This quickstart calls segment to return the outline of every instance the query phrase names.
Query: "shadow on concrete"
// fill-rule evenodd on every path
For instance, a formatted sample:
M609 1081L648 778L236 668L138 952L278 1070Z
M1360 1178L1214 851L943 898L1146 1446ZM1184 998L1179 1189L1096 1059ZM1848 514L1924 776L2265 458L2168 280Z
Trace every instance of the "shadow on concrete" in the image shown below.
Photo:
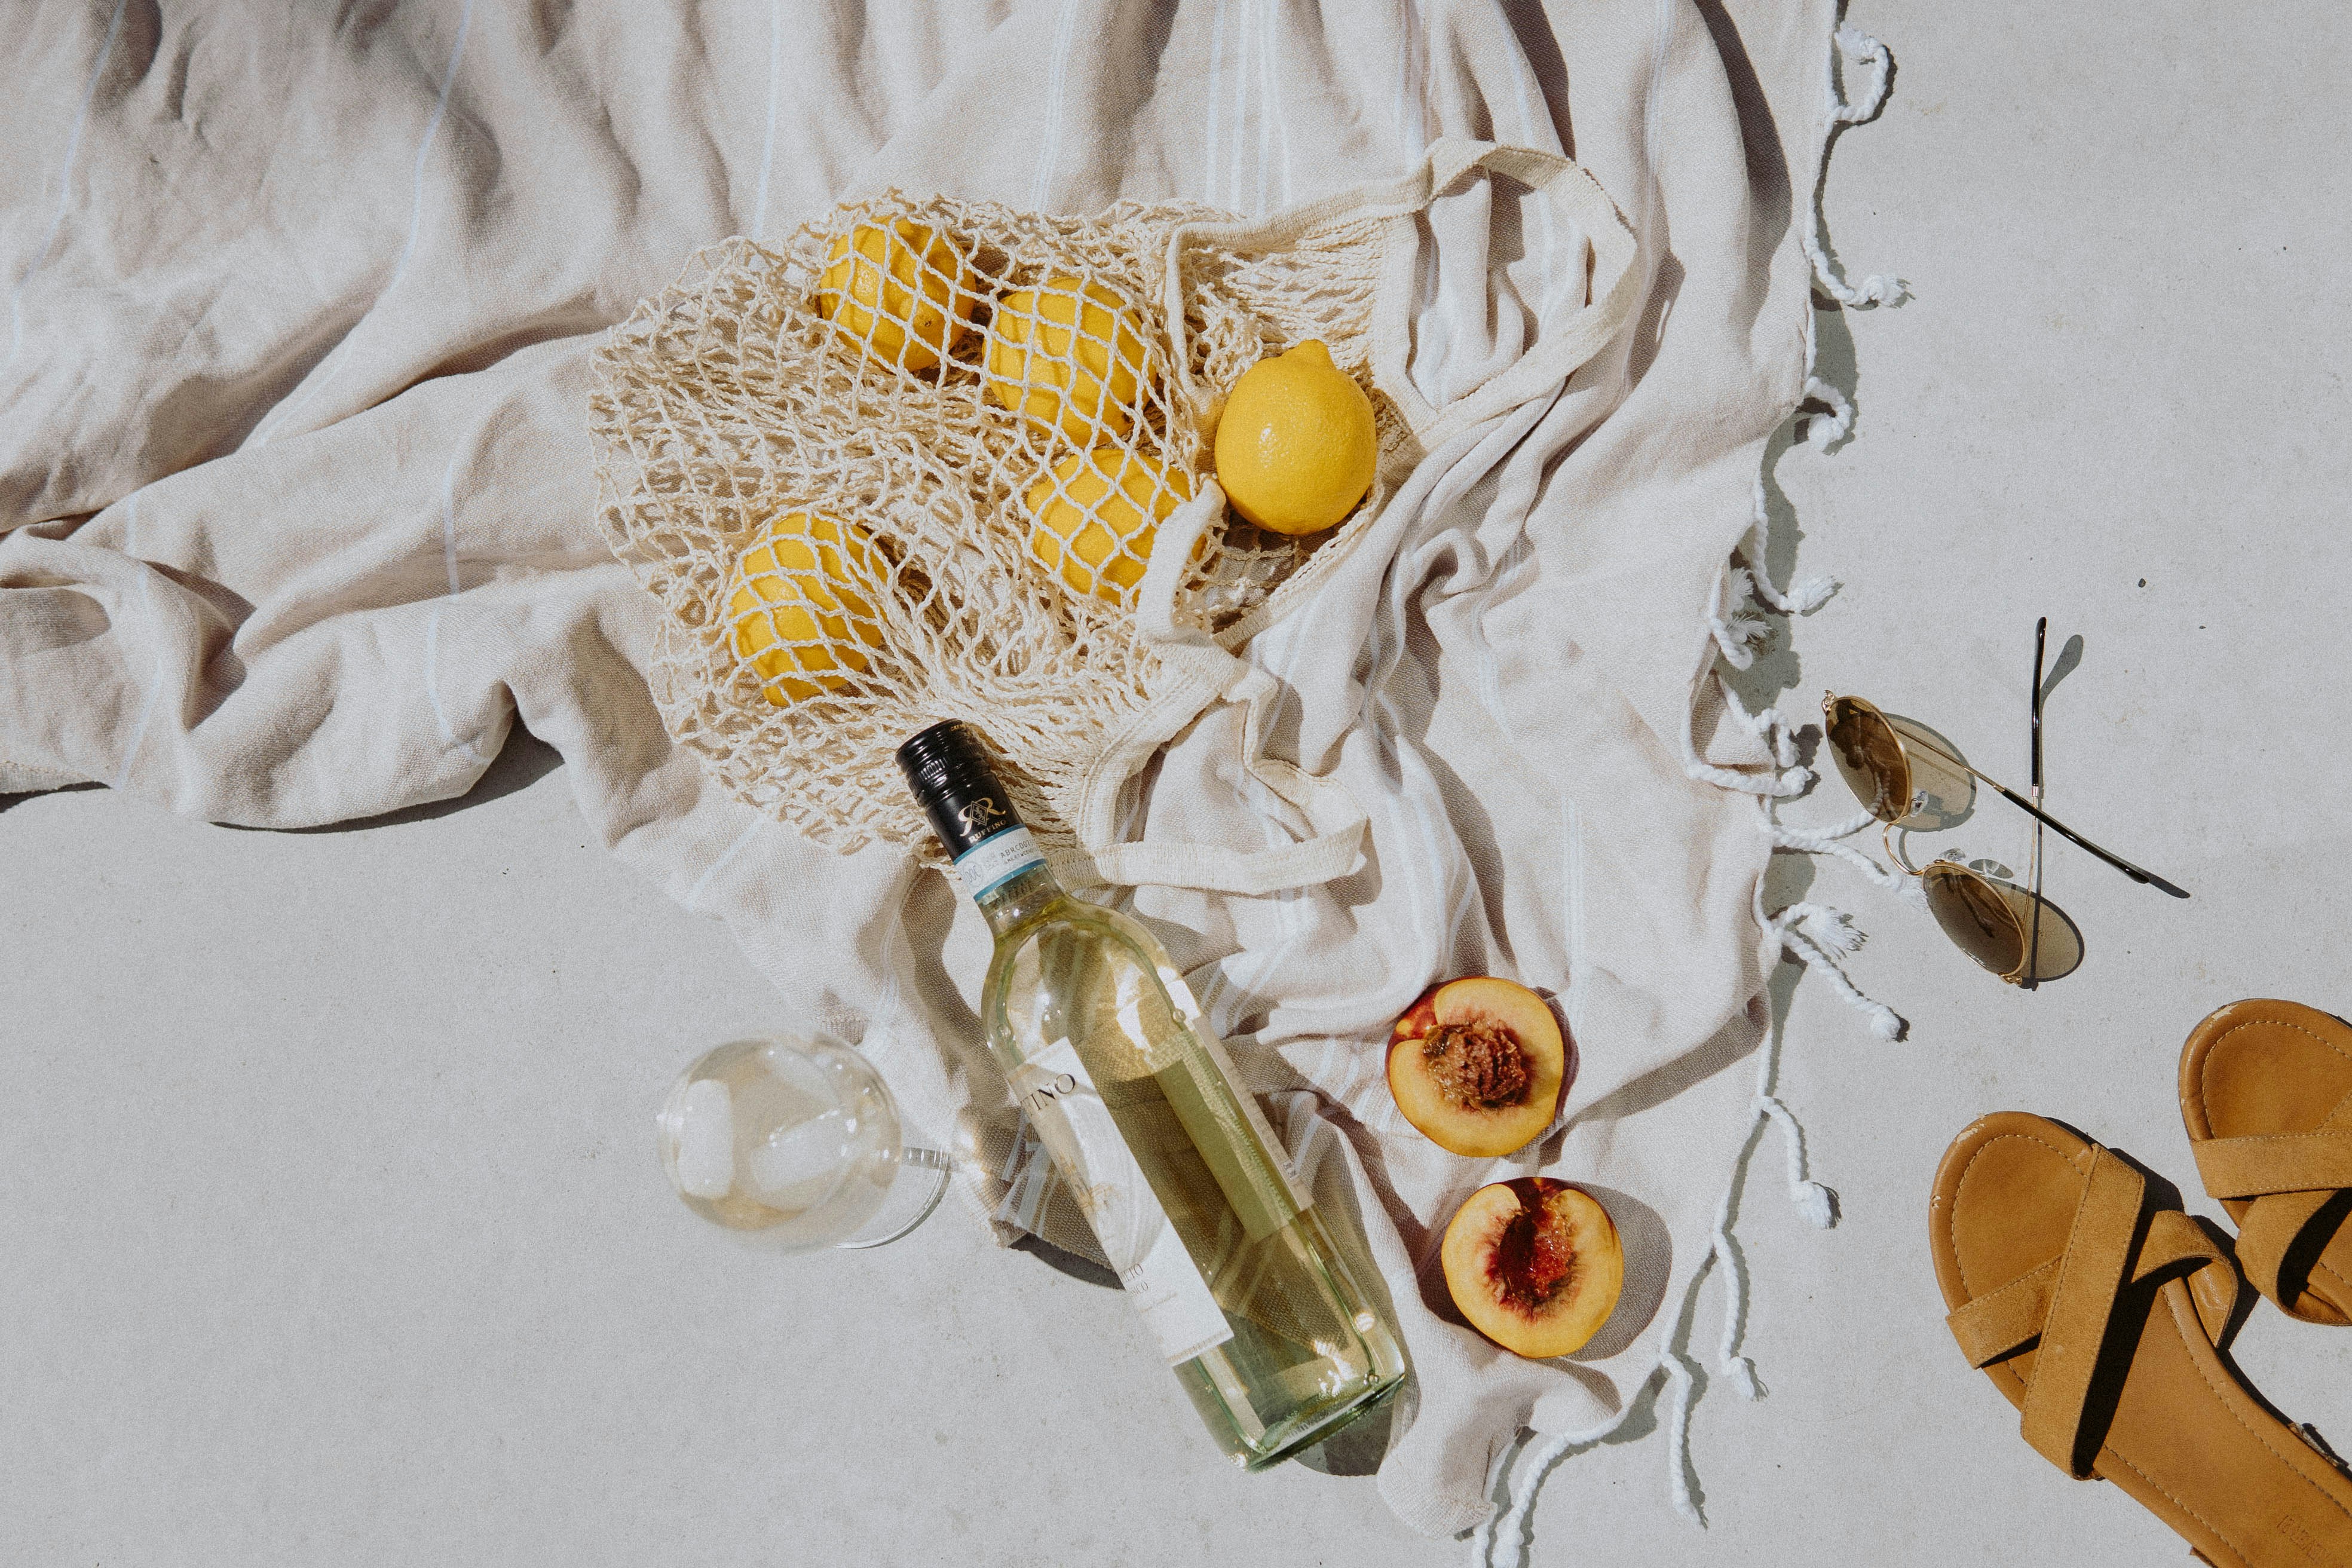
M1027 1253L1060 1273L1087 1284L1113 1290L1123 1289L1118 1275L1107 1267L1057 1247L1031 1233L1011 1244L1011 1249Z
M402 826L439 818L464 809L486 805L530 786L562 764L562 755L551 746L530 734L518 720L499 754L467 794L445 800L425 803L352 821L287 829L245 829L239 831L278 831L302 835L347 833Z
M62 795L106 788L103 784L93 782L83 782L60 785L54 789L14 794L0 794L0 813L4 813L26 801L52 795Z

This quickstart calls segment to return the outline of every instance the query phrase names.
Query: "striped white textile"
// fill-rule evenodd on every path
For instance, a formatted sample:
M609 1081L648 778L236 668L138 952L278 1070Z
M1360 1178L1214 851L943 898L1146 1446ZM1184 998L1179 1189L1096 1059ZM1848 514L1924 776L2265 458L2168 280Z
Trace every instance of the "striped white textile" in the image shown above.
M10 308L0 416L0 792L95 779L203 818L282 828L364 816L467 792L520 720L563 753L583 815L615 852L726 926L781 991L779 1013L862 1035L918 1123L996 1152L971 1187L1002 1223L1049 1224L1052 1184L1025 1175L1013 1112L972 1033L985 933L949 884L883 847L836 858L730 799L663 732L644 679L658 612L596 532L584 416L588 345L703 245L736 232L773 238L839 198L891 186L1085 213L1119 197L1192 197L1260 215L1405 171L1446 134L1569 153L1611 192L1640 241L1644 308L1585 370L1432 452L1380 535L1250 654L1284 683L1275 744L1310 771L1337 774L1370 815L1371 854L1350 879L1255 899L1151 889L1135 905L1165 936L1343 1226L1361 1229L1416 1365L1378 1486L1402 1521L1438 1536L1473 1530L1494 1510L1488 1468L1519 1436L1609 1430L1669 1354L1751 1110L1764 980L1779 947L1755 916L1769 847L1751 799L1689 776L1693 762L1769 774L1770 754L1718 700L1709 624L1769 438L1804 391L1811 273L1801 231L1833 109L1822 95L1834 0L885 0L545 8L435 0L360 9L221 0L160 7L88 0L40 6L0 38L0 277ZM1389 1020L1433 979L1486 971L1557 994L1579 1052L1568 1126L1519 1157L1481 1163L1442 1153L1396 1118L1380 1073ZM1444 1222L1481 1181L1539 1169L1591 1185L1615 1210L1630 1247L1626 1305L1599 1342L1570 1363L1519 1362L1460 1324L1433 1265ZM1442 408L1527 353L1530 301L1584 286L1576 248L1501 194L1432 210L1412 306L1414 385ZM1235 768L1240 713L1218 709L1178 737L1134 805L1135 833L1257 847L1307 830Z

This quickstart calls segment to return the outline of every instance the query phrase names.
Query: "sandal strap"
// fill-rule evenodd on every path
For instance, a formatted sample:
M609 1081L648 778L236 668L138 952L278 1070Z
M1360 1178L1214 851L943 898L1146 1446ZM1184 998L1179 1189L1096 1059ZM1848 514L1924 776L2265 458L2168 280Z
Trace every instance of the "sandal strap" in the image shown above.
M2055 1257L1998 1289L1976 1298L1948 1314L1947 1322L1970 1365L1980 1369L2030 1345L2042 1333L2061 1260Z
M2030 1446L2073 1476L2083 1474L2075 1457L2095 1367L2119 1291L2128 1278L2132 1249L2145 1195L2145 1178L2103 1146L2093 1145L2091 1163L2063 1254L2022 1409L2021 1434Z
M2252 1199L2239 1226L2237 1256L2252 1285L2268 1298L2285 1305L2280 1279L2288 1254L2303 1231L2342 1189L2352 1187L2352 1094L2338 1102L2317 1129L2299 1133L2260 1134L2191 1142L2205 1189L2217 1199Z
M2214 1198L2256 1198L2276 1194L2326 1192L2352 1186L2352 1126L2330 1126L2302 1133L2254 1135L2195 1142L2191 1146L2206 1191Z
M2176 1208L2152 1213L2142 1234L2147 1184L2136 1168L2095 1144L2090 1167L2063 1254L1954 1310L1947 1321L1970 1363L1979 1367L2033 1344L2037 1352L2022 1410L2021 1433L2035 1449L2072 1476L2090 1474L2078 1459L2092 1381L2119 1293L2128 1280L2134 1284L2194 1261L2191 1293L2202 1327L2217 1343L2235 1309L2240 1285L2227 1253L2212 1235Z
M2248 1208L2239 1228L2237 1253L2250 1280L2264 1296L2285 1306L2288 1298L2282 1294L2281 1276L2288 1252L2305 1228L2336 1196L2332 1190L2278 1193L2256 1198Z
M2196 1221L2179 1210L2160 1210L2151 1215L2148 1229L2135 1263L2132 1282L2136 1285L2192 1260L2199 1265L2190 1279L2193 1300L2208 1336L2219 1343L2243 1287L2223 1245ZM2032 1345L2042 1334L2062 1259L2054 1258L1998 1289L1975 1299L1948 1315L1947 1322L1971 1366L1981 1368Z

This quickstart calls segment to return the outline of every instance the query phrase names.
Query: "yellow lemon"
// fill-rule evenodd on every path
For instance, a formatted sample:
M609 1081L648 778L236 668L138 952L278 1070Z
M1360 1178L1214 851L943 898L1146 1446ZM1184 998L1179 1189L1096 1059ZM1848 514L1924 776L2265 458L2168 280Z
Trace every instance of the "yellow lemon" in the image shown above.
M1262 361L1240 376L1228 399L1214 438L1214 455L1219 480L1234 510L1260 528L1292 536L1317 532L1344 520L1368 492L1375 474L1378 456L1372 404L1356 382L1335 366L1324 343L1310 339L1281 355Z
M977 282L961 255L940 229L900 217L885 226L861 225L833 240L819 283L816 304L820 314L842 327L875 358L916 373L934 368L966 330L977 296Z
M1030 536L1030 552L1049 573L1057 572L1071 590L1123 605L1143 579L1157 525L1193 494L1191 480L1181 470L1171 471L1150 458L1106 447L1070 456L1029 489L1024 500L1034 521Z
M883 646L872 603L887 568L867 535L855 525L823 513L793 512L778 517L738 563L728 609L735 652L772 682L763 689L767 700L780 707L841 688L850 675L868 669L866 648Z
M1013 290L998 301L989 327L984 363L984 387L989 398L1045 429L1057 428L1083 447L1105 437L1120 437L1129 429L1145 365L1145 346L1139 324L1129 303L1106 287L1070 277L1055 277L1039 288Z

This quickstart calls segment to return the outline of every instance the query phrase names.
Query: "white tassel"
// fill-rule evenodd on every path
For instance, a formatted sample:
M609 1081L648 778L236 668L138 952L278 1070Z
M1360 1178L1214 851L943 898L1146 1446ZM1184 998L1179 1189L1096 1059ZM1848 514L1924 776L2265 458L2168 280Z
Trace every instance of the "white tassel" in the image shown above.
M1777 847L1808 854L1827 855L1849 864L1873 882L1885 888L1900 889L1910 885L1912 879L1885 866L1852 847L1837 842L1877 820L1874 815L1864 810L1855 817L1826 828L1809 829L1780 822L1769 803L1759 799L1759 808L1764 817L1764 831Z
M1852 816L1831 826L1819 828L1801 828L1772 819L1772 826L1790 839L1790 847L1801 847L1795 841L1802 839L1807 847L1815 844L1826 845L1860 832L1878 820L1874 813L1864 807Z
M1835 1226L1837 1216L1835 1195L1832 1190L1820 1183L1808 1180L1798 1184L1792 1190L1800 1213L1817 1229L1828 1229Z
M1846 283L1826 254L1817 194L1803 238L1803 247L1813 266L1816 287L1843 306L1859 309L1882 305L1899 306L1913 298L1906 279L1877 274L1867 275L1859 285Z
M1806 853L1825 854L1847 863L1880 886L1894 889L1906 884L1910 879L1883 866L1864 853L1845 845L1831 841L1821 835L1771 822L1766 830L1777 847Z
M1492 1508L1472 1533L1473 1561L1480 1568L1497 1568L1496 1551L1502 1521L1515 1513L1519 1500L1509 1492L1509 1475L1515 1465L1515 1455L1507 1448L1498 1464L1490 1468L1486 1494L1491 1500L1499 1490L1503 1495L1502 1505Z
M1710 615L1709 626L1724 661L1736 670L1744 670L1753 666L1757 652L1750 644L1754 632L1742 628L1737 617L1727 618Z
M1841 585L1836 580L1820 574L1793 584L1786 595L1773 586L1763 563L1769 552L1769 516L1765 481L1760 472L1753 485L1752 522L1738 551L1752 571L1752 592L1760 602L1782 616L1809 615L1828 600Z
M1545 1481L1571 1449L1590 1447L1604 1440L1623 1425L1622 1412L1587 1432L1560 1434L1545 1440L1540 1447L1522 1447L1515 1457L1507 1455L1501 1466L1490 1476L1489 1495L1499 1486L1509 1494L1505 1507L1492 1511L1473 1534L1475 1561L1487 1568L1497 1568L1496 1545L1507 1536L1513 1549L1515 1568L1527 1568L1529 1532L1525 1522ZM1515 1479L1524 1474L1523 1484Z
M1715 766L1695 757L1685 764L1687 777L1762 798L1787 798L1803 795L1815 777L1812 771L1799 764L1793 729L1777 709L1769 707L1751 715L1727 686L1721 691L1731 712L1742 725L1769 747L1778 771L1769 778ZM1727 615L1711 611L1707 618L1721 655L1734 668L1745 669L1753 663L1754 653L1748 644L1769 628L1760 616L1734 610ZM1717 588L1718 608L1727 593L1734 598L1754 595L1759 580L1746 566L1727 565Z
M1717 1208L1710 1251L1688 1287L1695 1295L1707 1270L1721 1266L1726 1300L1715 1359L1719 1371L1744 1399L1759 1400L1768 1392L1750 1357L1741 1352L1749 1302L1748 1280L1731 1228L1732 1210L1753 1144L1749 1144ZM1862 995L1824 949L1851 953L1864 939L1844 912L1826 905L1800 901L1766 916L1759 880L1754 912L1759 923L1810 965L1823 969L1833 986L1851 1002L1870 1013L1878 1033L1891 1039L1905 1027L1898 1015ZM1835 1194L1807 1173L1801 1129L1790 1109L1772 1092L1777 1068L1777 1036L1769 1036L1759 1056L1748 1133L1752 1140L1765 1121L1779 1127L1783 1138L1786 1183L1792 1205L1815 1228L1831 1229L1838 1218ZM1668 1383L1662 1397L1666 1401L1671 1493L1675 1511L1705 1527L1689 1449L1689 1427L1696 1395L1696 1369L1686 1355L1669 1343L1662 1354ZM1732 709L1753 729L1785 730L1785 721L1774 708L1750 716L1727 691ZM1810 835L1823 843L1864 828L1874 817L1867 813ZM1759 800L1768 830L1777 828L1768 803Z
M1708 614L1709 625L1725 660L1738 670L1750 668L1756 656L1756 647L1769 632L1769 626L1759 615L1743 605L1743 601L1753 600L1755 578L1743 567L1728 567L1717 593L1717 607Z
M1804 251L1812 264L1816 285L1829 297L1852 309L1900 305L1910 297L1907 282L1873 273L1857 284L1848 282L1831 261L1826 252L1821 207L1828 173L1829 143L1842 126L1867 121L1882 109L1891 79L1891 55L1883 44L1850 25L1841 24L1833 34L1832 49L1825 55L1824 79L1825 108L1830 121L1830 136L1825 138L1819 175L1808 206L1801 239ZM1850 101L1840 96L1837 87L1839 53L1865 62L1874 73L1868 89L1859 100Z
M1672 1504L1678 1514L1704 1527L1706 1521L1694 1488L1689 1450L1689 1424L1696 1395L1695 1369L1684 1354L1669 1347L1664 1355L1667 1376L1668 1429L1667 1439Z
M1798 762L1796 742L1792 728L1776 706L1769 706L1751 713L1747 710L1736 692L1727 686L1722 689L1722 697L1730 712L1744 728L1769 749L1778 766L1784 770L1797 766Z
M1726 789L1750 795L1786 798L1802 795L1812 782L1813 775L1810 770L1802 767L1789 768L1769 777L1745 773L1695 761L1685 764L1685 776Z
M1839 100L1832 85L1831 95L1833 119L1844 123L1863 123L1875 117L1885 102L1891 79L1892 57L1885 44L1849 23L1840 23L1833 35L1834 44L1850 59L1857 58L1871 68L1872 79L1868 89L1859 101Z
M1775 1095L1760 1089L1753 1103L1757 1113L1778 1126L1783 1136L1788 1189L1795 1208L1818 1229L1833 1228L1837 1216L1835 1194L1828 1186L1808 1178L1801 1128L1790 1108Z
M1828 906L1808 902L1800 902L1786 907L1780 913L1788 921L1824 948L1835 952L1849 954L1859 951L1867 940L1866 934L1852 923L1852 917L1844 911Z
M1751 667L1757 648L1768 641L1772 628L1759 612L1759 607L1770 607L1783 614L1795 613L1796 603L1775 593L1738 550L1734 552L1718 585L1717 607L1709 614L1709 624L1727 662L1738 670ZM1822 579L1806 584L1807 592L1819 585ZM1824 588L1813 604L1828 597Z
M1483 1531L1478 1562L1491 1565L1496 1563L1496 1546L1507 1538L1514 1547L1517 1568L1525 1568L1527 1560L1525 1522L1546 1478L1578 1439L1573 1434L1552 1436L1531 1457L1525 1448L1509 1468L1512 1474L1525 1473L1526 1484L1514 1487L1507 1506L1489 1515Z
M1807 615L1817 609L1837 592L1842 584L1827 575L1816 575L1793 584L1786 595L1773 587L1760 566L1754 567L1754 592L1757 598L1777 613L1790 616Z
M1837 964L1799 925L1820 906L1795 905L1772 916L1766 924L1777 934L1785 948L1822 976L1836 994L1871 1018L1873 1031L1884 1039L1900 1039L1907 1025L1895 1011L1864 994Z
M1832 444L1851 435L1855 416L1853 404L1838 387L1816 375L1808 377L1804 392L1805 399L1822 402L1829 408L1827 413L1810 416L1806 429L1806 440L1816 451L1826 452Z
M1746 1399L1760 1399L1764 1393L1750 1359L1738 1352L1747 1312L1748 1296L1746 1275L1730 1233L1731 1207L1738 1184L1736 1180L1727 1187L1718 1206L1708 1267L1719 1268L1724 1278L1725 1299L1722 1330L1717 1348L1717 1365Z

